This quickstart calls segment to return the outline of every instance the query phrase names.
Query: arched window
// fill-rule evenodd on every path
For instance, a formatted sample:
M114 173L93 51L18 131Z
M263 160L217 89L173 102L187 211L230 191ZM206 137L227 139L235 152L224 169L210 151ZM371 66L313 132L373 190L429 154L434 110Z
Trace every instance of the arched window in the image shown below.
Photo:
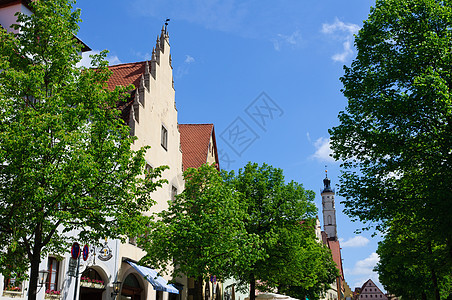
M141 300L141 294L143 290L140 285L139 281L138 280L134 274L129 274L125 279L122 288L121 295L128 299L133 300Z
M331 215L328 215L327 217L327 221L328 225L332 225L332 219Z

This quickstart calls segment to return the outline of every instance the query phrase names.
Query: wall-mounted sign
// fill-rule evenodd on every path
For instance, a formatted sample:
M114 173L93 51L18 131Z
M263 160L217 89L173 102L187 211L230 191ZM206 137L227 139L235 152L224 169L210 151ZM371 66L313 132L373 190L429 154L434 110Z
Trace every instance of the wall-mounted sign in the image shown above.
M82 257L84 261L86 261L89 255L89 250L88 245L85 245L82 252Z
M77 265L78 260L76 259L71 258L69 259L68 274L69 276L76 277Z
M76 242L74 242L71 248L71 257L74 259L78 259L78 258L80 255L80 245Z
M105 242L103 246L101 248L99 252L98 258L103 261L107 261L111 259L112 257L112 251L108 246L107 240L105 240Z

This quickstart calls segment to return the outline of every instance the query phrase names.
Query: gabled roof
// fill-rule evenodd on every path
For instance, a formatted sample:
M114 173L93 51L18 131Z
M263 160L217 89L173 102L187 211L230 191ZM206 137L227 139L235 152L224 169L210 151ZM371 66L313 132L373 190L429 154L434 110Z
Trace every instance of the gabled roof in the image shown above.
M140 62L128 63L110 66L108 68L112 73L108 82L108 89L113 90L117 85L126 86L133 84L136 89L139 85L141 77L145 73L145 69L146 61Z
M380 294L386 297L386 296L376 284L370 279L366 281L361 288L361 291L360 289L361 294L367 294L365 293L374 294ZM367 289L369 286L374 289L373 291L366 291L366 287ZM375 290L376 288L377 290L376 292Z
M216 143L213 124L179 124L180 138L182 153L183 166L184 172L188 167L198 168L207 162L207 158L209 151L210 138L212 137L216 156L215 159L218 165L218 155L216 149Z
M343 279L344 279L344 275L342 266L342 262L340 248L340 244L338 240L336 239L328 238L328 245L332 253L332 256L333 260L336 264L342 278Z

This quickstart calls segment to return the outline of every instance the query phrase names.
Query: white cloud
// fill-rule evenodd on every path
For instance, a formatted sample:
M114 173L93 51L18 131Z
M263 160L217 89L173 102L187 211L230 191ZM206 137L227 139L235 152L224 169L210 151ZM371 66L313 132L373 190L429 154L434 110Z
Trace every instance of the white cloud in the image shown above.
M373 252L366 258L362 260L357 261L352 269L344 269L345 277L353 275L354 280L352 288L357 287L361 287L368 279L372 279L372 280L378 287L384 291L382 286L378 278L378 274L375 272L373 270L379 260L379 257L377 253Z
M345 248L348 247L362 247L366 246L369 242L369 241L366 237L360 236L356 236L352 238L351 238L346 241L345 241L342 239L340 239L341 247Z
M194 63L195 62L195 58L189 55L185 55L185 59L183 64L177 67L176 72L175 78L178 79L188 74L189 73L190 65Z
M195 60L192 56L188 55L186 55L186 59L185 59L184 63L189 64L195 62Z
M273 44L274 48L276 51L280 51L282 46L285 45L295 46L299 44L302 40L299 30L296 30L296 31L289 35L279 34L277 34L277 38L272 39Z
M357 34L360 28L358 25L350 23L345 23L336 18L334 22L330 24L326 23L322 24L321 32L326 35L336 40L342 41L342 51L334 54L331 58L335 61L340 62L345 62L351 57L353 53L352 46L353 39L355 34Z
M330 146L330 139L328 138L320 137L314 142L314 146L316 149L315 153L310 157L313 158L320 160L320 161L333 162L335 161L331 156L333 153Z
M82 53L82 58L80 62L75 66L80 67L92 68L90 55L96 55L100 54L100 51L98 50L93 50L91 51L90 51ZM120 59L116 56L111 56L107 55L106 60L108 61L109 65L121 64L121 63Z
M360 29L361 28L357 25L352 23L345 23L341 21L337 18L335 18L335 22L331 24L326 23L322 24L322 32L326 34L337 34L338 31L344 32L349 35L357 34Z

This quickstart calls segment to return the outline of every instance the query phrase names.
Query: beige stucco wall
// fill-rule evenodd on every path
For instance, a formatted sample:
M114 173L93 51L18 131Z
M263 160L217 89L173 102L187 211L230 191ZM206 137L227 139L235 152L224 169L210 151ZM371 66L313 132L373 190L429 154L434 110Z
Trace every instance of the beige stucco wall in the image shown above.
M184 188L184 183L182 175L182 153L180 147L180 134L178 129L177 110L175 106L175 91L173 87L173 78L170 60L170 47L167 37L163 36L160 45L161 50L157 49L158 53L156 61L149 64L153 75L148 76L149 82L141 86L141 92L139 87L137 94L142 96L136 102L134 107L135 111L131 113L130 126L137 139L134 143L132 149L137 150L145 146L150 146L145 155L146 162L153 168L164 165L170 166L165 170L162 175L168 182L152 194L152 198L156 203L149 212L143 212L148 215L166 209L171 198L172 186L176 188L179 194ZM139 247L126 243L121 244L118 257L122 258L126 257L138 261L145 253ZM146 299L155 299L156 293L152 286L143 280ZM118 262L121 266L121 275L122 279L133 271L128 264ZM166 150L161 144L161 131L162 125L167 129L168 134ZM164 300L168 298L168 293L163 293ZM171 279L167 274L166 280ZM182 300L187 296L183 295Z
M209 143L209 148L207 158L207 160L206 160L208 164L214 164L216 163L215 156L216 156L214 144L213 140L213 136L211 135Z

